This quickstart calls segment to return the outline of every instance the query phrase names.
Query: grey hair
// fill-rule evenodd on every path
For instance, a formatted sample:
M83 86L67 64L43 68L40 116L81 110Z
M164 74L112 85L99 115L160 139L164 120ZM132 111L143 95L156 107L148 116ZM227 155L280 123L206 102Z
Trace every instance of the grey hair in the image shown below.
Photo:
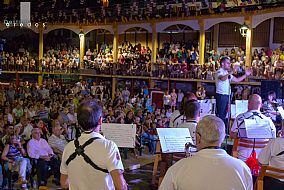
M201 141L202 141L204 145L209 145L218 143L220 144L224 141L225 135L225 125L223 121L219 118L215 116L211 115L208 115L204 117L199 121L196 129L196 133L199 133L201 137Z

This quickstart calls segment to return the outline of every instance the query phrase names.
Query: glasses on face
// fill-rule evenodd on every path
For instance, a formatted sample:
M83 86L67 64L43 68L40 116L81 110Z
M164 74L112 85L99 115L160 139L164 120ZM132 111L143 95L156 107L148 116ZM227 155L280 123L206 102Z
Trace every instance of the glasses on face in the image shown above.
M196 131L195 133L199 135L201 138L201 134L200 133Z

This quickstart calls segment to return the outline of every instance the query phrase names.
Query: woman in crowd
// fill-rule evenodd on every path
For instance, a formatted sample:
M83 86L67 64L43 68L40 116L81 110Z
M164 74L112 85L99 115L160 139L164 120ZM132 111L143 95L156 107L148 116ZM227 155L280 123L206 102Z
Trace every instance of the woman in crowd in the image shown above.
M22 189L27 189L27 185L26 176L27 173L30 169L30 163L28 159L23 157L26 156L26 153L24 149L21 144L21 142L17 139L16 135L12 134L13 135L8 136L7 140L7 144L5 146L1 157L2 159L3 160L7 162L8 166L9 167L5 169L12 171L19 170L19 183L22 184Z

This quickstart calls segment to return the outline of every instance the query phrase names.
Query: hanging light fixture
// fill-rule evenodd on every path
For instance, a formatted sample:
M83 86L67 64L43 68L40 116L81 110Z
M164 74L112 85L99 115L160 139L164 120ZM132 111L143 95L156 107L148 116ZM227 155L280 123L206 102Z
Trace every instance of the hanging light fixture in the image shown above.
M248 36L247 35L247 31L249 30L248 26L244 23L240 28L239 31L240 29L240 34L244 37Z
M109 0L101 0L102 3L104 7L108 7L109 5Z

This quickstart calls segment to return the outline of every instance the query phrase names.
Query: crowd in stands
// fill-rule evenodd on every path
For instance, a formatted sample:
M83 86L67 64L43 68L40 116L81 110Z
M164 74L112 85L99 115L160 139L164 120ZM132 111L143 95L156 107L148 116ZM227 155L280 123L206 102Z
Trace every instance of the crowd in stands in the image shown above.
M35 57L29 54L30 53L23 48L20 48L17 53L13 53L7 52L4 51L0 52L0 56L1 68L2 70L11 71L30 71L30 72L34 71L38 71L39 67L38 66L38 57Z
M79 52L78 48L71 46L67 46L66 43L59 43L54 46L46 46L46 50L42 60L38 60L38 55L37 57L35 53L31 53L22 46L14 53L4 51L0 52L0 56L1 68L2 70L11 71L17 71L36 72L40 71L45 72L56 72L73 73L78 72L79 66Z
M139 76L150 76L152 66L152 76L164 78L185 78L214 80L215 72L220 66L219 61L221 57L226 56L230 57L232 70L236 76L241 76L245 71L245 49L241 47L227 48L220 51L216 49L206 52L207 61L203 64L199 64L199 52L197 42L164 42L158 52L157 57L157 62L154 64L151 63L151 48L143 46L139 43L135 45L129 42L124 42L118 45L118 63L113 63L113 49L112 44L101 44L98 49L88 49L85 54L84 59L84 69L91 70L91 72L97 74ZM74 73L79 71L79 49L65 42L60 43L54 43L47 46L42 60L38 61L38 57L31 53L22 46L14 53L4 52L0 52L0 61L2 66L2 70L15 71L36 71L53 72ZM283 43L280 47L274 50L270 49L254 49L252 59L253 78L268 79L280 79L284 77L283 65L284 59L284 46Z
M227 48L222 51L218 51L217 49L207 52L208 58L203 66L199 62L199 55L197 47L192 44L189 45L178 42L172 43L164 43L161 50L160 49L156 64L154 66L153 76L163 77L180 78L190 78L199 79L214 80L216 70L218 70L220 66L219 62L221 57L226 56L230 57L232 70L234 71L234 75L239 76L243 75L246 69L245 62L246 55L245 54L245 50L241 47L236 48L228 49ZM259 52L257 49L254 50L252 60L252 66L253 72L251 76L264 79L279 79L284 78L283 66L284 58L283 44L278 49L274 50L262 48Z
M150 69L151 63L151 50L147 47L143 46L139 43L135 45L127 41L122 43L118 47L118 62L113 64L113 56L112 54L113 48L111 44L102 44L98 51L94 49L93 53L89 48L86 54L84 60L85 69L94 69L96 73L101 74L109 74L128 75L145 76L149 76L151 68Z
M111 70L113 66L113 55L112 53L113 49L112 44L101 44L98 50L96 49L95 48L92 52L91 49L89 49L87 50L85 55L84 58L84 68L87 69L92 69L96 72L95 73L101 74L99 73L105 74L109 74L113 73L109 70Z
M79 50L77 47L66 44L68 43L63 42L61 43L56 43L52 45L48 46L46 46L46 50L43 58L41 61L42 71L45 72L58 72L73 73L78 72L79 66L79 56L80 58Z
M72 0L60 1L55 0L51 2L47 2L41 1L40 3L32 4L32 10L31 18L32 22L64 23L89 23L112 22L116 21L116 22L136 20L145 20L151 18L169 18L194 15L205 14L240 11L243 7L248 10L256 10L268 7L273 7L282 1L278 0L274 1L247 1L199 1L181 0L161 1L147 0L131 1L132 2L124 1L102 1L89 1L85 0L79 1ZM13 3L4 3L5 9L1 10L0 18L4 20L8 18L15 20L20 16L13 11L17 9ZM14 15L9 15L12 11Z

